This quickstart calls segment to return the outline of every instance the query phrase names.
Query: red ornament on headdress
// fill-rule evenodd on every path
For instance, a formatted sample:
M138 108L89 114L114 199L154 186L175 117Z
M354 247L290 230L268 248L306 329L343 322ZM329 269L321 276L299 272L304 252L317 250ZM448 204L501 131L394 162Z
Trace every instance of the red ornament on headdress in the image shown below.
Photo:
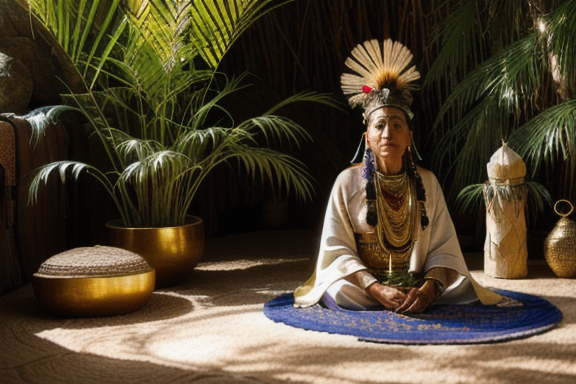
M363 86L362 87L362 91L363 93L368 94L372 92L373 90L372 88L366 85L365 85Z

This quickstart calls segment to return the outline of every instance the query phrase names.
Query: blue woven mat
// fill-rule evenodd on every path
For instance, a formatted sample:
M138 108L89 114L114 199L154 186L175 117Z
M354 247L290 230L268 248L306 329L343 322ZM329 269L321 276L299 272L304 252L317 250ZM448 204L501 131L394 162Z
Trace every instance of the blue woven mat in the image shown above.
M484 306L479 303L464 305L431 306L427 311L421 314L407 316L384 310L380 311L353 311L342 309L328 309L318 304L308 308L293 308L293 293L282 295L266 303L264 307L264 314L272 320L302 329L354 336L363 341L398 344L468 344L502 342L527 337L550 330L562 320L562 314L559 309L546 300L532 295L508 291L496 290L506 298L499 305Z

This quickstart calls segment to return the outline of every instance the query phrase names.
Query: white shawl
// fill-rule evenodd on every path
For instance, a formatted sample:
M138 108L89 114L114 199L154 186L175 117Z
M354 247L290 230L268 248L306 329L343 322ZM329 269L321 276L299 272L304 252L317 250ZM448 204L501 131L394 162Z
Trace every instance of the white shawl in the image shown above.
M363 233L373 230L366 222L365 181L362 176L363 172L363 164L358 164L347 169L340 173L335 182L329 200L324 222L319 252L315 272L305 284L297 288L294 293L296 306L303 307L311 306L318 303L330 285L337 281L366 268L357 253L354 233ZM473 287L473 294L485 304L494 304L500 300L500 296L482 287L472 279L465 263L458 241L455 229L448 211L439 182L432 172L418 167L426 192L426 208L430 223L424 231L419 228L418 239L415 243L410 260L410 271L422 274L435 267L443 267L455 270L462 276L455 283L448 287L440 299L444 302L462 302L463 297L470 297L469 286Z

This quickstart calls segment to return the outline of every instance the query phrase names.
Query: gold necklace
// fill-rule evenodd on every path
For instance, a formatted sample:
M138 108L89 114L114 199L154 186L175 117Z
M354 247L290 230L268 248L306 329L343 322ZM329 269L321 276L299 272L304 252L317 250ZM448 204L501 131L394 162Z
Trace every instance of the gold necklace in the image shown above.
M379 236L377 236L380 247L389 255L396 254L401 259L406 260L412 248L414 241L414 232L416 216L417 211L415 201L416 203L415 189L406 171L398 175L388 176L376 171L375 179L376 199L376 204L378 219L376 229Z

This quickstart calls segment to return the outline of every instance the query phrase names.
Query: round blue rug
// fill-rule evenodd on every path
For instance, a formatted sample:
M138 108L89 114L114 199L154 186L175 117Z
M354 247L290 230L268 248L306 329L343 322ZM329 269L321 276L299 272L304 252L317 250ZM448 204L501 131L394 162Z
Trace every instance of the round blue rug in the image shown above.
M546 300L533 295L501 290L495 291L506 298L497 305L485 306L479 303L463 305L452 305L432 306L423 313L415 315L401 315L388 310L368 311L350 311L338 307L330 309L318 304L308 308L295 308L292 293L282 295L264 304L264 314L271 320L299 328L330 333L357 336L359 340L382 343L418 345L418 344L468 344L501 342L527 337L550 330L562 320L562 314L559 309Z

